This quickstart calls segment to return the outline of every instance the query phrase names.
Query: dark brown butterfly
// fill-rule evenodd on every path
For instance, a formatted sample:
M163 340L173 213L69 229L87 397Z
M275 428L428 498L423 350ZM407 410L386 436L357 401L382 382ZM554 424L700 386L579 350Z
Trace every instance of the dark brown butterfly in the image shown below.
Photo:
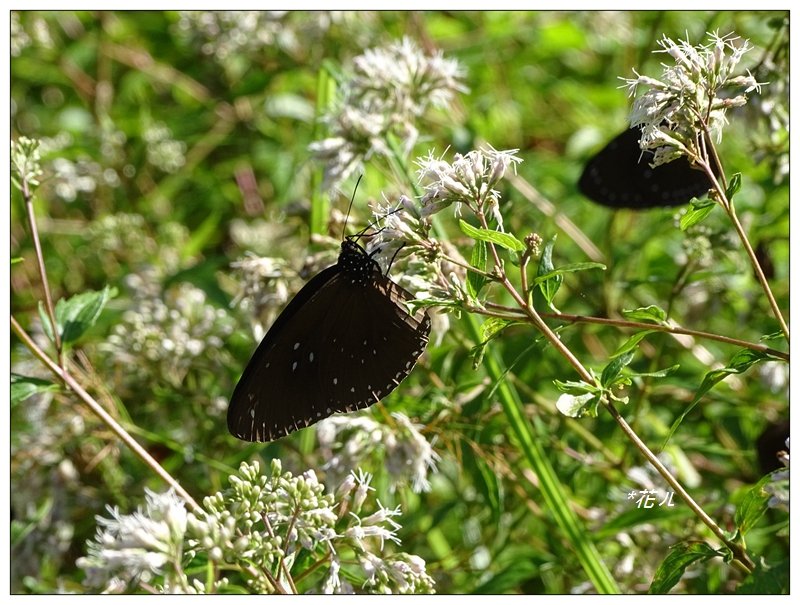
M370 406L393 391L410 372L427 345L431 321L423 309L410 315L405 304L414 297L384 274L374 256L378 250L369 253L356 241L361 235L345 237L337 263L320 272L301 289L273 324L254 353L233 393L227 415L228 428L234 436L247 441L272 441L336 413L352 411Z

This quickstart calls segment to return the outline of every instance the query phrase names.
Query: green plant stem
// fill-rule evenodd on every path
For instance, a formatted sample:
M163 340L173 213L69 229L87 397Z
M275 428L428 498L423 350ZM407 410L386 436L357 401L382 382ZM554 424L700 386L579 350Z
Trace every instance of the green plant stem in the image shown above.
M715 147L710 145L712 154L716 163L720 168L720 172L723 182L721 183L711 168L708 162L701 159L695 159L696 163L702 168L710 180L716 193L720 205L729 217L750 261L759 283L766 296L774 316L778 322L786 340L789 344L790 335L788 326L773 294L752 246L746 233L738 218L733 201L727 197L727 185Z
M168 472L82 387L64 368L56 363L42 350L34 342L12 315L11 322L12 329L34 355L41 360L46 367L61 380L63 384L75 393L105 425L109 427L132 451L138 457L182 497L191 509L199 508L198 504Z
M689 329L674 325L666 325L608 318L603 318L562 313L540 313L541 318L556 319L573 323L588 323L614 326L618 327L651 330L672 334L688 335L696 338L716 341L737 346L764 353L789 362L791 354L768 347L759 343L755 343L717 334Z
M770 306L775 317L779 324L788 344L790 339L789 329L770 287L767 279L745 232L743 227L739 221L733 204L731 201L728 205L728 214L751 262L757 278L768 300Z
M702 509L649 448L638 436L622 417L610 401L604 399L603 403L626 435L666 481L687 504L698 517L733 553L735 565L746 571L751 571L754 567L743 548L727 539L724 533L709 515ZM584 382L596 385L595 379L543 320L536 310L515 289L506 276L495 245L491 241L488 244L494 259L501 283L528 317L532 324L541 331L548 340L569 362ZM489 229L484 215L480 211L476 213L482 228Z
M59 367L64 367L63 349L61 339L56 320L53 301L49 286L43 254L39 238L33 203L33 197L28 185L27 179L23 177L21 180L21 189L26 209L29 228L32 236L37 264L44 295L45 305L51 325L58 363Z

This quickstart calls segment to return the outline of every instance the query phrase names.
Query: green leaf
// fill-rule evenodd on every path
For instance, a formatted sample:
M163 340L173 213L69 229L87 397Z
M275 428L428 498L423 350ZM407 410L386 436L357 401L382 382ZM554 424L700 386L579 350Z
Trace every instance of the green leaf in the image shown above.
M38 306L38 310L43 331L48 339L52 342L55 340L53 327L43 301L39 301Z
M693 409L702 397L716 385L729 375L743 373L753 365L765 359L770 359L770 356L765 353L760 352L749 349L743 349L734 354L727 367L720 369L709 371L705 376L692 401L672 425L662 448L668 443L672 436L684 419Z
M742 175L739 171L732 176L726 191L726 196L729 201L738 193L741 188L742 182Z
M630 372L628 376L635 377L647 377L662 378L674 374L680 367L679 363L678 364L659 370L648 372Z
M680 227L682 231L685 231L695 224L697 224L703 220L709 215L716 205L715 201L709 200L701 200L693 199L688 210L680 219Z
M594 393L584 393L581 395L576 395L564 393L557 398L556 407L560 413L568 417L577 418L586 414L593 417L596 416L596 409L599 402L599 396Z
M473 369L477 369L481 365L487 344L498 334L509 325L522 322L500 318L490 317L481 326L481 342L476 345L471 349L471 353L473 360Z
M20 263L24 261L24 257L12 257L10 263L13 267L13 265Z
M55 391L59 389L58 385L48 380L11 373L11 378L10 399L12 403L17 403L25 400L35 394L48 391Z
M788 594L790 582L790 563L787 557L770 565L762 559L756 560L756 569L743 580L736 588L735 594L758 595L769 595Z
M655 330L643 330L632 335L617 349L611 357L612 359L625 354L637 347L640 341L650 334L658 331Z
M483 322L481 326L481 337L484 342L493 338L500 332L507 327L513 324L524 323L513 320L495 317L490 317Z
M476 240L493 243L515 252L521 252L525 250L524 244L511 234L487 229L473 227L460 218L459 224L462 231L468 236Z
M666 324L667 315L666 311L656 305L650 305L646 307L641 307L631 310L622 310L622 314L625 318L637 321L653 322L659 324Z
M546 243L541 255L537 271L537 277L534 281L534 288L537 284L540 291L544 297L546 302L549 307L554 308L553 304L553 300L563 280L563 276L559 273L555 272L552 260L552 252L556 238L555 236ZM537 281L540 277L543 281Z
M608 388L612 386L619 375L623 368L630 364L634 356L633 351L629 351L612 359L612 360L604 369L601 375L600 383L603 387Z
M471 266L485 273L487 265L487 250L485 241L477 240L473 248L470 263ZM468 294L474 298L477 297L486 282L486 276L472 271L468 271L466 284Z
M593 394L602 392L602 389L584 381L566 381L554 380L553 382L559 391L575 395L580 395L586 393L591 393Z
M703 542L693 542L691 543L681 543L671 548L669 553L657 570L648 592L650 594L666 594L678 583L688 566L694 563L709 560L722 555Z
M779 330L772 333L767 334L759 338L759 342L767 342L773 340L782 340L786 337L782 330Z
M752 529L767 509L770 496L763 487L770 482L774 473L783 471L779 470L765 476L749 490L741 502L737 507L735 514L735 522L739 533L743 536Z
M94 325L109 299L116 294L116 290L106 286L102 291L88 291L73 296L68 299L62 299L57 302L55 309L56 321L60 331L63 344L69 344L78 340L90 327Z
M537 275L537 277L533 280L532 285L536 285L556 276L560 276L566 273L575 272L598 268L603 270L607 269L605 264L594 262L583 262L579 263L574 263L562 266L557 269L553 269L546 273Z

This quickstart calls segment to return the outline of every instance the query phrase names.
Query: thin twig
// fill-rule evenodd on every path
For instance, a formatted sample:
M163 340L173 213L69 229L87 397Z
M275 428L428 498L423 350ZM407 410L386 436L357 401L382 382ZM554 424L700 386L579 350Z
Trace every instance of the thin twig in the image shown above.
M45 299L45 305L51 325L58 363L60 367L64 368L64 362L61 338L56 321L53 301L49 286L44 259L38 233L33 204L33 197L28 185L27 179L23 177L21 180L21 189L26 208L28 222L32 237L35 250L35 254Z

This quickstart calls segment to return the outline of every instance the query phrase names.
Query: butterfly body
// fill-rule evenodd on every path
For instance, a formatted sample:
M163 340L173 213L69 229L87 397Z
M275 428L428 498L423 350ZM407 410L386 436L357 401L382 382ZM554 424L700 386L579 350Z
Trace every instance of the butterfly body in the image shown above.
M338 262L319 273L303 287L276 320L253 355L233 393L228 411L228 428L233 435L246 441L271 441L339 412L350 412L370 406L388 394L408 375L427 344L431 321L423 310L409 315L405 304L412 296L383 273L377 261L352 238L347 238L342 244Z
M579 190L587 197L599 204L613 208L623 208L644 209L658 207L667 207L688 204L692 198L701 196L712 186L706 174L692 166L685 156L654 168L649 165L652 156L651 152L641 150L638 142L642 131L638 128L630 128L613 139L587 163L578 183Z

